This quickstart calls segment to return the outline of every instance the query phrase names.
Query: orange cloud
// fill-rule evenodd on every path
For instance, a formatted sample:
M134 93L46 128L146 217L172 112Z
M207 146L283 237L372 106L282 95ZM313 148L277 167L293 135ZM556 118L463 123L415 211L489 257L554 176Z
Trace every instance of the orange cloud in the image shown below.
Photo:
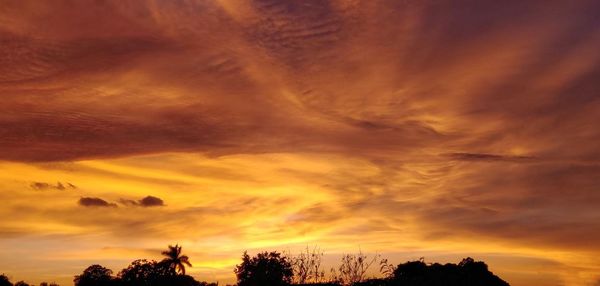
M451 262L475 252L490 261L491 268L514 285L580 285L597 281L599 226L600 129L599 64L598 1L503 1L299 1L104 1L63 1L53 2L19 1L0 5L0 197L5 205L0 211L0 268L25 279L29 268L40 280L59 275L64 282L86 266L76 259L81 255L103 261L117 270L141 254L178 240L200 261L191 273L232 280L231 268L244 249L299 249L315 242L335 255L361 247L367 251L387 253L399 262L424 255ZM17 255L34 266L7 264ZM66 241L78 241L70 250L59 246ZM116 208L81 207L117 204ZM31 246L18 250L18 241Z

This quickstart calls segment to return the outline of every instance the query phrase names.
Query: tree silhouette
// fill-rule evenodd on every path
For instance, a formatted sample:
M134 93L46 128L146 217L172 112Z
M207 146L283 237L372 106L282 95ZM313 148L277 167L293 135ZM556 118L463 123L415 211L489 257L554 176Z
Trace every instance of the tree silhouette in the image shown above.
M118 277L123 285L132 286L145 286L156 285L159 280L165 280L169 277L175 275L170 266L165 263L159 263L155 261L149 261L145 259L139 259L132 262L129 266L118 273Z
M489 271L487 265L483 262L477 262L473 259L469 257L462 260L458 265L449 263L444 265L437 263L427 265L423 260L406 262L397 266L393 274L390 278L391 282L389 285L414 286L421 286L423 285L432 286L509 286L510 285Z
M179 271L180 273L185 275L185 265L192 267L192 265L189 261L189 257L185 255L181 255L182 247L177 244L174 246L169 245L167 251L163 251L162 254L167 257L162 261L170 265L174 271Z
M75 286L103 286L112 285L113 279L112 274L112 270L106 268L100 265L95 264L90 266L84 270L82 274L75 276L74 281Z
M191 276L183 274L177 274L169 262L165 261L158 262L154 261L150 261L143 259L133 261L127 268L120 271L118 275L122 286L198 286L215 285L204 282L198 282Z
M262 252L252 257L245 251L242 257L242 263L234 269L237 279L237 286L288 286L294 281L296 286L447 286L509 286L509 284L490 272L486 264L469 257L463 259L457 264L425 263L424 258L416 261L410 261L395 266L384 259L380 262L380 270L386 277L365 279L368 268L380 257L376 255L371 260L361 252L356 255L344 255L339 275L334 272L329 283L322 280L323 276L320 266L322 254L316 247L312 251L308 249L296 257L290 256L276 252ZM111 270L97 264L87 267L82 274L74 276L74 286L218 286L218 283L198 282L194 277L184 274L186 265L192 266L187 256L181 254L181 246L177 245L173 246L169 245L169 250L161 253L167 257L159 262L153 260L137 259L115 276ZM0 277L0 286L31 286L22 280L14 284L3 273ZM58 286L58 284L42 282L39 286Z
M0 277L0 286L13 286L13 284L11 283L9 279L5 274L1 274Z
M277 252L262 252L251 258L246 252L244 252L241 265L236 265L234 271L236 274L238 282L238 286L262 286L266 285L273 286L289 285L291 283L293 275L293 271L291 263L286 257Z

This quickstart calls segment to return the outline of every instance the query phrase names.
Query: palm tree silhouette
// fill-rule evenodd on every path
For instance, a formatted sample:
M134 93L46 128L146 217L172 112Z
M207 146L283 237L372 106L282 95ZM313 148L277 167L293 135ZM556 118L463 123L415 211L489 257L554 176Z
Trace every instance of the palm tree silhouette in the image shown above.
M181 251L182 247L177 244L175 246L169 245L167 251L163 251L162 254L167 257L162 261L169 265L173 270L178 271L185 276L185 265L192 267L192 265L189 261L189 257L185 255L181 255Z

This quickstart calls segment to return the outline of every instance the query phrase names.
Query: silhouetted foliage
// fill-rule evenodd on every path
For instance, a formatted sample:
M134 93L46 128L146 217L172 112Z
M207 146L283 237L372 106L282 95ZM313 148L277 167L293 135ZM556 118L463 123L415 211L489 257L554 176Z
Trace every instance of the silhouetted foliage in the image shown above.
M177 271L182 274L185 274L185 266L193 267L189 261L189 257L185 255L181 255L182 247L177 244L174 246L169 245L167 251L163 251L162 254L167 257L162 261L169 265L174 270L172 271Z
M368 279L360 282L354 283L353 282L352 286L385 286L392 285L390 280L389 279L375 278L371 278L373 279Z
M366 274L371 265L377 261L379 254L371 258L361 252L343 256L339 268L339 276L333 268L330 282L324 282L324 274L320 267L323 253L315 247L291 258L278 252L261 252L251 258L245 251L242 257L242 263L234 269L238 280L237 286L286 286L292 284L299 286L488 286L509 286L509 284L490 272L486 264L468 257L456 264L425 263L424 258L416 261L410 261L395 266L384 259L380 261L380 272L384 274L385 278L365 278ZM181 246L177 245L173 246L169 245L169 250L161 253L168 257L159 262L153 260L139 259L134 261L114 277L112 271L100 265L92 265L85 269L83 273L74 277L74 286L218 286L218 283L199 282L191 276L184 274L186 265L191 266L188 257L181 254ZM13 285L8 277L2 273L0 277L0 286L30 286L24 281L17 282ZM41 282L39 286L59 286L55 283Z
M75 276L74 281L74 286L108 286L113 284L112 270L106 268L99 265L91 265L83 271L84 272L80 275Z
M0 286L13 286L13 285L10 281L8 277L4 274L0 275Z
M218 283L214 283L200 282L196 281L192 276L186 275L176 275L169 280L168 283L163 284L159 284L162 286L164 285L179 286L218 286Z
M290 262L291 260L294 275L293 280L294 284L299 284L299 285L310 282L316 283L320 283L325 280L325 271L323 270L321 265L324 254L320 249L315 246L312 250L307 246L305 250L296 256L291 256Z
M298 284L293 284L296 286L340 286L342 285L337 282L319 282L321 283L316 283Z
M489 271L487 265L483 262L477 262L470 258L464 258L458 265L449 263L444 265L436 263L428 265L422 260L418 261L412 261L398 265L390 279L391 283L388 285L409 286L506 286L510 285Z
M119 272L118 277L123 286L144 286L159 285L159 283L169 280L176 275L175 271L169 263L163 262L149 261L145 259L139 259L134 261L126 268Z
M376 262L379 256L377 254L371 259L360 251L358 254L347 254L343 256L341 260L341 264L338 268L338 273L333 267L331 270L332 276L332 280L339 283L343 285L352 285L356 283L361 282L365 279L365 275L372 264Z
M172 286L202 286L217 285L196 281L192 276L181 274L177 274L171 261L165 260L158 262L141 259L134 261L126 268L119 272L118 277L122 286L163 286L167 285Z
M235 271L237 278L238 286L262 286L266 285L273 286L288 285L291 283L293 275L293 271L291 263L286 257L277 252L266 252L258 253L255 257L251 257L245 252L244 252L241 265L236 265Z
M216 286L217 284L196 281L193 277L185 274L185 265L192 266L187 256L181 254L181 246L177 245L173 246L169 245L169 250L162 252L162 254L168 257L159 262L142 259L135 260L127 267L121 270L116 277L111 276L112 271L99 265L93 265L87 268L81 275L75 276L75 286L102 286L106 285L117 286ZM39 286L48 286L47 282L46 284Z
M391 263L389 263L387 259L382 259L380 262L380 273L384 275L386 277L391 277L396 269L396 266Z

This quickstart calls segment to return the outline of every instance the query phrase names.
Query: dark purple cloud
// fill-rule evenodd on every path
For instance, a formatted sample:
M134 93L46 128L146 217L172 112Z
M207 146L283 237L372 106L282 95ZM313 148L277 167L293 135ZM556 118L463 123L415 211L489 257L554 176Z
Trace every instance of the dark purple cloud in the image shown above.
M45 182L32 182L30 185L31 188L35 190L60 190L60 191L68 189L77 189L77 187L71 183L67 182L63 183L62 182L58 182L55 184L53 184Z
M164 205L164 203L162 199L152 196L147 196L140 200L139 199L139 204L144 207L165 206Z
M395 3L378 2L342 5L333 1L302 4L257 1L245 3L254 14L243 16L216 4L167 3L126 5L116 1L100 5L64 2L51 5L40 3L24 7L17 3L7 5L2 12L7 20L0 34L1 45L0 92L6 95L0 108L0 159L19 161L57 161L175 151L195 151L213 155L274 152L322 152L349 153L371 157L373 153L413 151L433 147L460 160L499 160L474 154L507 154L513 145L532 145L533 149L513 157L544 156L592 160L600 159L595 143L600 137L589 123L598 121L597 49L600 42L594 35L599 25L594 12L600 9L595 1L581 1L575 4L562 1L536 2L509 1L499 4L493 1L465 2L458 6L446 1L399 2Z
M104 199L92 197L83 197L78 201L79 205L86 207L117 207L117 205L113 203L110 203L104 200Z
M119 200L121 204L129 206L154 207L159 206L163 206L165 205L163 200L157 197L153 196L147 196L139 200L123 199Z

